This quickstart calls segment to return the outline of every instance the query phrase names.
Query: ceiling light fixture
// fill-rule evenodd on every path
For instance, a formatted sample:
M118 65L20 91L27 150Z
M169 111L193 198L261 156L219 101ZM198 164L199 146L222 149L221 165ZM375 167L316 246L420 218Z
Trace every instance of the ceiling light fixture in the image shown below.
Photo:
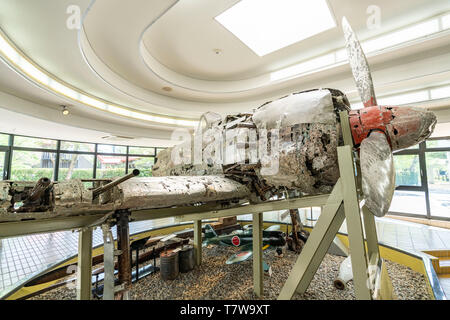
M62 113L64 116L68 116L70 113L70 112L67 108L66 106L62 106Z
M322 32L336 27L337 25L326 0L242 0L215 18L221 24L238 38L259 56L263 56L280 49L318 34Z

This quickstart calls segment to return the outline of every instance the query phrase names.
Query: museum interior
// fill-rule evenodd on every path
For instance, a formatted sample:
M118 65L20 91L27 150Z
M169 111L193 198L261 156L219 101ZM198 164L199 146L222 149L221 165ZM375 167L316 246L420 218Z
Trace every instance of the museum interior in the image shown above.
M450 296L450 1L446 0L41 0L0 0L0 217L0 300L447 300Z

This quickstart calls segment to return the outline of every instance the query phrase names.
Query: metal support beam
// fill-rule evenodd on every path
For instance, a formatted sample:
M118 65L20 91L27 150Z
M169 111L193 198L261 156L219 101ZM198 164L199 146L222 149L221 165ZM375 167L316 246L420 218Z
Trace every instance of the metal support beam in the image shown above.
M200 220L194 220L194 250L196 265L200 266L202 262L202 221Z
M117 298L123 300L129 300L129 290L131 287L132 282L131 265L130 243L129 232L129 212L125 210L117 211L117 239L118 249L120 253L118 257L118 269L119 285L123 286L123 290L117 294Z
M339 169L342 181L344 206L351 257L355 295L358 300L371 300L371 294L369 286L368 267L368 263L366 254L363 229L355 178L355 171L351 147L347 145L338 148Z
M367 244L367 252L370 261L374 255L380 257L379 250L377 233L376 226L375 218L374 216L367 207L363 206L362 210L363 212L363 217L365 233Z
M176 217L178 222L239 215L271 211L302 208L316 206L321 206L325 204L329 195L310 196L306 197L272 201L256 204L251 204L235 206L231 208L221 209L220 206L203 205L199 207L194 206L188 207L167 208L132 211L130 219L134 221L152 220L161 218ZM9 222L4 222L0 223L0 234L5 238L31 234L51 232L81 228L88 226L101 225L105 216L105 212L100 214L85 215L36 220Z
M115 279L114 274L114 241L110 225L106 223L102 225L102 229L104 242L104 279L103 300L114 300L114 283Z
M153 216L157 215L160 218L171 216L176 216L177 221L182 222L210 218L215 218L248 214L281 210L305 208L321 206L325 204L328 198L328 193L323 195L311 196L281 200L269 201L256 204L249 204L237 206L231 208L212 210L201 212L198 207L195 212L183 214L169 213L165 216L163 210L170 210L168 209L155 209L148 212ZM148 214L144 211L132 213L133 221L144 220L149 219L142 216ZM185 211L190 208L180 208Z
M77 276L77 300L91 300L92 290L91 280L92 272L92 228L86 228L79 231L78 253Z
M263 264L263 251L262 247L263 243L262 241L263 237L263 213L254 213L253 216L253 285L255 294L259 297L263 297L263 279L264 275Z
M341 179L339 179L334 188L315 226L295 264L285 284L282 289L278 298L280 300L290 300L296 291L300 293L305 292L324 257L330 245L343 222L345 217L342 204L342 192Z

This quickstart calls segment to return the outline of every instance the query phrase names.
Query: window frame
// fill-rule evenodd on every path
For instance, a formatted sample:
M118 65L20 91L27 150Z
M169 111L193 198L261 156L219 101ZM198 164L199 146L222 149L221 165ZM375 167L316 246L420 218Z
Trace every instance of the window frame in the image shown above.
M30 136L9 134L0 132L1 133L9 136L9 146L0 146L0 152L5 152L4 167L2 174L2 180L11 180L11 174L12 162L14 151L44 152L55 153L55 163L53 175L55 181L59 181L59 171L61 154L67 154L90 155L94 156L93 167L92 169L93 173L93 179L97 179L97 163L98 155L115 156L121 156L126 158L125 169L125 174L128 174L129 170L129 158L134 157L151 158L155 159L158 150L162 150L166 148L142 146L131 146L133 147L154 149L154 155L134 154L129 153L130 146L114 144L85 142L66 140L60 140L38 137L34 137ZM14 146L14 138L18 136L37 139L52 140L56 141L56 149L50 149ZM91 144L95 146L94 151L80 151L62 150L61 147L62 142L66 142L86 144ZM110 153L98 152L98 145L113 145L127 148L125 153Z
M425 141L421 142L418 149L406 149L394 152L394 157L397 155L419 155L419 168L421 176L421 186L399 186L394 190L403 191L410 191L423 192L425 193L426 209L426 215L420 215L401 212L389 212L389 214L402 216L431 219L438 220L450 221L450 217L446 218L446 217L433 216L431 213L430 201L430 197L428 183L428 178L426 158L426 152L450 152L450 147L431 148L427 147L426 142L436 140L450 140L450 137L440 137L436 138L430 138Z

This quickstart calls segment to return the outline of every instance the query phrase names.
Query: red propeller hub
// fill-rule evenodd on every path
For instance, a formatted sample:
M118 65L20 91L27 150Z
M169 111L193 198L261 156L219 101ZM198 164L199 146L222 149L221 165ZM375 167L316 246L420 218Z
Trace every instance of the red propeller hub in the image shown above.
M357 110L352 110L349 114L350 123L354 144L358 147L365 138L369 136L372 131L380 131L385 133L393 151L410 147L427 139L431 134L436 123L436 118L433 113L421 108L405 107L372 106Z

